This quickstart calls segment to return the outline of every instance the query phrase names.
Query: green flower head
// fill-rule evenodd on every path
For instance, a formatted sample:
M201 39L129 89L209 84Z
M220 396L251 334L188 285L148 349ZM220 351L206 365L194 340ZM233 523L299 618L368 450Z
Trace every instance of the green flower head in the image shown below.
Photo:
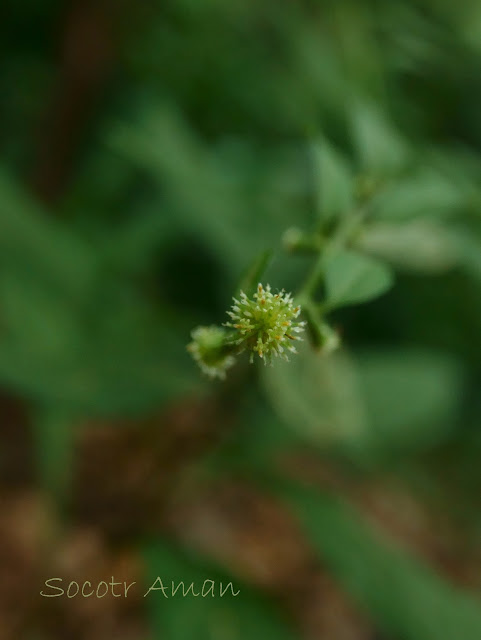
M298 334L304 331L305 322L296 321L301 311L300 306L295 306L291 295L282 291L272 294L270 284L265 287L259 283L256 294L251 299L241 290L240 295L240 301L233 297L234 303L231 311L227 312L232 321L223 325L235 330L232 341L240 351L246 350L250 351L250 361L253 362L255 352L263 359L265 364L272 362L273 357L278 356L288 360L288 352L296 353L294 342L302 339Z
M226 346L227 331L221 327L213 325L208 327L200 326L193 330L191 336L193 341L187 345L187 349L192 355L194 359L199 365L202 371L208 376L212 378L219 378L224 379L226 370L230 368L235 362L235 358L231 354L232 348Z

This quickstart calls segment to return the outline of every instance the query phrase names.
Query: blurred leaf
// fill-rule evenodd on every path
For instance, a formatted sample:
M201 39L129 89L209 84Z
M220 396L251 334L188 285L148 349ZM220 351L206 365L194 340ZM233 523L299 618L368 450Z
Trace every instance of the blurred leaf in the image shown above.
M86 326L67 351L49 350L40 342L15 340L4 340L0 342L0 381L8 387L16 389L44 404L90 414L107 414L136 413L159 407L172 398L199 388L202 382L194 363L186 352L184 338L163 319L158 318L155 329L151 327L152 317L150 322L143 322L139 328L129 322L127 326L114 322L115 326ZM122 319L118 313L115 321Z
M156 258L161 251L166 251L172 243L178 236L179 230L175 228L168 216L163 215L157 206L147 208L132 220L118 227L114 230L109 228L109 234L105 249L107 260L119 269L132 271L141 269L147 265L152 264L152 258Z
M399 221L410 221L424 216L435 217L443 217L454 214L467 203L471 193L471 189L467 194L456 182L452 182L449 175L440 173L433 170L423 170L417 174L397 181L383 190L371 201L371 214L374 218Z
M325 272L326 298L325 309L330 310L344 306L368 301L385 293L393 285L393 275L388 266L379 261L350 250L344 250L333 253L326 261Z
M402 448L423 446L435 442L445 435L446 430L453 427L453 419L460 404L462 376L462 371L457 361L448 355L413 349L384 349L360 354L356 361L359 383L366 406L368 426L364 433L360 445L375 451L391 450L397 452Z
M33 273L47 282L61 288L63 292L73 295L85 295L94 276L96 263L94 255L81 238L51 218L44 217L43 213L18 185L0 171L0 264L4 267L29 276Z
M46 286L48 282L37 273L27 274L13 270L4 269L0 276L0 296L2 311L1 323L4 337L11 343L21 345L22 349L30 352L32 360L40 358L63 358L65 354L74 352L81 338L81 320L78 316L78 308L69 301L68 295L60 294L53 286Z
M262 381L270 402L277 414L298 436L321 446L337 443L352 453L374 459L378 456L387 456L411 449L423 448L439 441L453 428L460 402L462 371L457 361L447 355L420 350L383 350L360 353L356 359L350 359L344 351L325 356L315 351L306 343L302 343L298 355L293 356L290 363L276 362L272 367L262 368Z
M352 206L353 201L351 172L347 164L343 159L324 138L310 144L312 160L314 167L314 178L318 186L317 191L317 211L321 221L328 221L337 216L348 213Z
M355 100L351 108L352 136L362 170L376 176L382 176L394 174L404 167L408 159L409 153L408 145L388 120L383 112L374 104Z
M264 158L264 162L259 162L259 153L254 146L246 144L216 146L205 144L195 131L176 109L163 106L143 112L140 124L119 126L111 136L111 146L142 168L147 169L165 196L165 215L170 215L173 222L184 231L197 236L221 258L226 269L233 273L237 272L269 246L275 244L292 218L292 210L303 211L296 202L300 187L293 150L279 149L272 159Z
M362 232L356 240L356 247L378 258L386 260L400 268L427 273L436 273L445 271L456 265L459 261L459 250L457 234L442 226L431 221L423 220L416 220L404 225L379 222L365 227Z
M200 640L250 640L255 637L267 640L293 640L297 636L292 633L277 611L258 594L212 567L183 553L159 540L148 545L143 549L148 571L146 591L160 577L166 589L167 599L161 591L153 591L146 596L145 600L149 609L155 637L164 640L184 640L191 637ZM192 582L196 592L201 594L195 598L191 592L183 598L181 586L177 594L172 597L172 583L179 585L183 580L186 592ZM229 587L222 598L219 593L220 583L225 590L231 581L233 592L238 593L235 597ZM206 596L202 596L204 581L214 581L215 597L209 590L211 583L206 582L205 589Z
M376 532L371 531L356 512L339 501L316 493L311 490L291 485L280 490L300 520L322 562L329 567L333 575L353 596L385 632L404 640L452 640L457 637L466 640L478 640L481 636L481 606L478 599L445 581L419 559L395 547Z
M382 87L383 57L378 41L372 37L372 17L361 3L347 1L333 4L333 15L335 22L335 30L338 35L339 56L348 73L348 77L350 81L366 91L370 95L378 96Z
M293 356L290 362L280 361L274 363L272 367L262 368L262 380L269 399L280 419L284 421L301 436L322 446L330 443L357 440L365 428L362 400L358 392L358 384L353 367L346 353L338 352L328 356L313 350L307 342L300 343L299 354Z
M244 262L245 254L242 241L234 231L234 226L242 214L242 199L237 188L224 178L224 170L216 167L214 158L207 149L201 146L178 114L164 108L144 114L141 127L124 126L117 129L112 137L112 145L133 160L141 167L146 167L156 179L162 183L168 194L167 210L175 209L182 217L183 227L192 234L197 234L210 245L215 245L216 250L225 258L226 254L231 258L225 263L234 268Z
M469 275L479 281L481 281L481 237L477 234L475 229L466 229L457 233L457 246L459 253L461 264Z

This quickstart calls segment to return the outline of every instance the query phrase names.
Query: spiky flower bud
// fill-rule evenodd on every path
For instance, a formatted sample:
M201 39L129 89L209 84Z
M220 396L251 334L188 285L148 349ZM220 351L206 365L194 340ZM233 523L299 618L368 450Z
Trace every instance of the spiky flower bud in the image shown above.
M200 326L193 330L191 334L192 342L187 345L188 350L199 365L202 371L210 377L224 379L226 370L230 368L235 362L235 358L231 354L233 349L227 345L227 331L221 327L213 325L208 327Z
M260 282L253 298L249 298L244 292L240 291L240 300L233 298L234 304L231 311L227 312L233 322L227 322L223 325L235 330L232 339L233 344L237 345L240 351L246 350L250 351L250 360L252 363L256 352L259 357L263 359L265 364L272 362L272 358L278 356L288 360L288 352L296 353L294 342L302 339L298 334L304 331L305 322L296 321L301 311L300 306L295 306L291 295L282 291L272 294L270 284L264 288Z

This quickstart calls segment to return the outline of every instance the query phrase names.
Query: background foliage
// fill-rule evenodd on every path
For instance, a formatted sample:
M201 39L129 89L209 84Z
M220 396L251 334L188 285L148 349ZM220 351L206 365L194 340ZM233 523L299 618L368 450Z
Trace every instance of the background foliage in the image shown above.
M4 638L211 638L328 638L332 640L478 640L481 636L480 460L481 308L481 6L475 0L331 1L275 2L263 1L73 2L4 2L1 45L0 289L1 481L7 508L0 523L5 558L0 601ZM241 362L223 384L205 381L184 348L195 325L221 323L242 275L267 249L273 252L263 280L298 293L317 260L319 283L312 291L317 309L342 336L343 348L328 356L306 343L297 359L265 369ZM133 575L148 585L159 575L189 582L219 575L234 580L242 595L230 601L182 599L98 603L89 614L76 602L39 601L40 584L54 572L74 580Z

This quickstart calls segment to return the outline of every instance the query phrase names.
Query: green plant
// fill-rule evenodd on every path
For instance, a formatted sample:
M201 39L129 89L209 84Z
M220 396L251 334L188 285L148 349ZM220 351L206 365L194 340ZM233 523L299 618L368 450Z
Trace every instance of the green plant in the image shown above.
M6 2L1 69L0 278L1 490L15 495L21 508L6 509L5 521L20 521L30 535L10 535L28 547L27 559L47 556L40 545L30 552L39 514L25 505L24 488L55 512L50 552L62 554L71 533L85 532L114 556L127 542L150 577L197 582L214 575L238 583L240 596L230 601L210 598L150 600L147 637L229 640L295 637L313 620L321 625L305 635L325 638L374 637L379 631L397 640L480 640L479 549L481 298L481 90L480 7L474 0L327 1L169 0L147 3L73 3L64 25L56 2ZM61 616L73 629L57 631L75 638L80 613L67 601ZM24 604L26 625L33 620L37 599ZM225 384L208 384L195 365L211 378L226 378ZM49 630L34 628L31 637L50 637ZM14 583L26 572L13 565ZM109 634L101 623L91 633Z

